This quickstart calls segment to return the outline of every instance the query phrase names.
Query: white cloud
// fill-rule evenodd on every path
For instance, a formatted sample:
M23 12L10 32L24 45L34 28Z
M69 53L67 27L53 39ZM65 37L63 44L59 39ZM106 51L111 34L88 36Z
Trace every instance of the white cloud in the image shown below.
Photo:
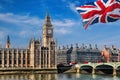
M9 31L10 30L8 30L2 26L0 26L0 48L4 46L2 45L5 44L6 38L7 34L8 36Z
M41 19L37 17L31 16L27 14L28 15L18 15L11 13L2 14L1 12L0 17L0 21L2 21L6 23L6 24L10 24L9 23L13 25L13 26L6 25L8 26L5 26L9 28L6 29L10 32L14 32L11 34L15 35L14 34L19 36L22 37L29 36L33 36L39 34L40 34L42 29L41 30L43 23L44 25L44 19ZM64 19L60 21L61 20L54 19L54 21L52 23L55 29L55 31L54 29L55 33L63 35L61 34L69 34L73 31L70 31L70 30L73 26L78 25L79 22L69 19ZM10 29L8 29L12 27L15 26L13 27L18 29L17 30L19 30L19 31L10 31ZM4 34L6 32L3 32L3 33ZM7 34L9 34L8 31ZM2 28L1 26L0 28ZM20 27L18 28L16 27ZM3 30L5 31L7 30ZM17 32L17 34L15 33ZM19 29L20 28L20 30Z
M44 19L41 19L38 17L31 16L27 14L28 15L18 15L11 13L8 13L4 14L0 14L0 21L5 22L5 24L7 24L8 22L8 25L5 25L7 27L4 27L1 23L0 26L0 39L3 38L7 37L5 36L9 34L9 32L11 32L14 37L14 35L18 37L19 37L19 39L21 42L22 44L22 40L24 43L24 39L27 39L25 38L29 39L30 37L37 36L37 37L39 36L40 37L42 35L41 32L42 25L44 24ZM63 19L61 20L55 19L54 18L52 22L56 36L57 34L61 35L70 34L75 34L74 30L75 30L77 29L72 29L79 26L81 26L80 23L79 21L71 19ZM96 39L100 37L95 37L94 35L93 39L94 38L93 40L91 36L90 40L91 38L90 42L91 40L90 44L92 42L97 42L95 43L99 44L102 48L104 43L109 44L114 44L119 43L119 35L115 37L114 35L113 39L111 39L112 37L110 39L96 40ZM20 31L16 31L13 29L13 31L10 31L11 30L10 27L12 27L9 23L12 24L15 24L14 29L15 27ZM116 25L119 25L119 23L116 23ZM112 41L107 41L107 40L111 40ZM18 43L18 41L15 42ZM17 28L18 26L19 28ZM81 28L83 27L79 27ZM20 28L20 30L18 29ZM90 34L92 34L91 32ZM81 35L81 32L80 33ZM85 34L86 36L86 33Z
M41 30L40 32L42 25L40 24L43 24L43 19L41 19L37 17L33 17L28 15L29 14L25 15L18 15L11 13L2 14L1 12L0 17L0 45L1 43L3 44L5 43L6 37L7 35L14 36L10 39L12 39L12 45L18 45L16 44L22 45L20 44L25 45L29 45L26 43L28 43L30 38L34 36L38 36L36 35L40 36L40 34ZM24 42L26 44L21 44Z
M43 19L40 19L36 17L32 17L28 15L16 15L12 13L7 13L5 14L0 14L0 20L6 22L12 23L17 25L24 24L31 25L32 26L36 26L40 25L43 21Z
M78 13L76 9L75 4L71 3L69 3L70 8L73 12Z
M2 26L0 26L0 39L4 38L4 35L7 35L9 32L10 31Z
M69 5L65 6L68 7L73 11L73 12L78 13L76 9L75 3L76 4L80 4L82 2L78 1L74 1L70 2L72 1L61 0Z
M53 30L56 32L54 33L63 34L68 34L72 32L72 31L69 30L64 28L59 28L61 29L57 29Z
M38 26L44 23L44 19L41 19L37 17L32 17L28 15L18 15L11 13L7 13L5 14L0 14L0 21L2 21L14 24L18 25L22 24L25 25ZM61 20L54 19L53 23L52 21L53 26L65 27L69 27L74 26L77 22L73 20L69 19L64 19L60 21Z
M21 36L26 35L31 33L28 31L22 31L18 34Z
M5 33L0 31L0 39L2 39L4 35L4 34Z
M70 27L75 25L77 23L75 21L68 19L62 19L64 20L59 21L61 20L55 20L52 22L54 26L59 27Z
M53 25L55 29L55 33L62 34L69 34L73 32L72 29L73 31L73 27L77 26L75 25L79 26L80 24L80 22L70 19L62 19L64 20L59 21L61 20L56 20L52 22Z

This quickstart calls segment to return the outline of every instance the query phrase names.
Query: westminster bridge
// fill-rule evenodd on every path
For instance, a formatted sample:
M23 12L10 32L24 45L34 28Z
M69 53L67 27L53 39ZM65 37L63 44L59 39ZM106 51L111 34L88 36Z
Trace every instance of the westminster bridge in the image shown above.
M111 62L107 63L95 63L81 64L77 64L73 67L75 67L77 72L80 73L85 73L98 74L114 74L112 75L120 74L120 62Z

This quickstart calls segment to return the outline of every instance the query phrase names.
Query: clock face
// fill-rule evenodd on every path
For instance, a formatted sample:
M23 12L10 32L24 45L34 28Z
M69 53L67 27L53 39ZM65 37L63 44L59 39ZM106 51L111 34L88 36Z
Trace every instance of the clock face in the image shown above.
M48 33L51 33L53 31L49 30L48 29Z

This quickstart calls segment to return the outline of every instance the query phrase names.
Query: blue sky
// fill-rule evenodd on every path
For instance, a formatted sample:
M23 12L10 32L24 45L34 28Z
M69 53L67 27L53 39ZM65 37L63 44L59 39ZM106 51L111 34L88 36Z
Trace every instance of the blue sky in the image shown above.
M29 41L31 37L38 39L43 36L41 32L44 21L46 14L46 10L48 10L50 15L51 19L54 29L54 37L57 41L59 46L66 45L64 46L69 45L77 43L81 46L83 42L86 45L92 44L93 48L96 43L100 49L106 44L108 47L112 45L113 45L118 48L120 48L120 35L119 37L120 31L120 20L116 21L117 22L108 23L104 24L100 23L89 26L87 30L84 30L84 28L82 24L82 19L75 9L75 5L79 3L81 5L87 2L91 2L96 0L0 0L0 45L4 47L5 47L6 39L8 34L10 37L11 43L11 47L15 47L24 48L28 47Z

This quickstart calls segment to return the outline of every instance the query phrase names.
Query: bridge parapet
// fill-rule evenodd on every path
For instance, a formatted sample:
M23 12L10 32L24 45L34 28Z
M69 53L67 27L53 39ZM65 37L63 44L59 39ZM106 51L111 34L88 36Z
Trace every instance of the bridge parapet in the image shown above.
M119 67L120 66L120 62L110 62L108 63L94 63L82 64L81 63L77 64L77 67L81 68L83 66L92 66L90 67L96 68L98 66L103 65L107 65L111 66L115 69Z
M77 69L77 72L80 72L80 70L82 70L83 66L85 70L86 66L88 66L88 69L92 69L92 74L95 74L95 71L96 69L99 70L99 69L96 68L100 68L101 67L101 69L108 67L109 70L110 68L113 69L113 75L116 75L117 74L117 70L120 70L120 62L109 62L109 63L88 63L88 64L76 64L75 67ZM91 66L92 68L90 68ZM102 68L102 67L104 67ZM112 71L112 70L111 71Z

